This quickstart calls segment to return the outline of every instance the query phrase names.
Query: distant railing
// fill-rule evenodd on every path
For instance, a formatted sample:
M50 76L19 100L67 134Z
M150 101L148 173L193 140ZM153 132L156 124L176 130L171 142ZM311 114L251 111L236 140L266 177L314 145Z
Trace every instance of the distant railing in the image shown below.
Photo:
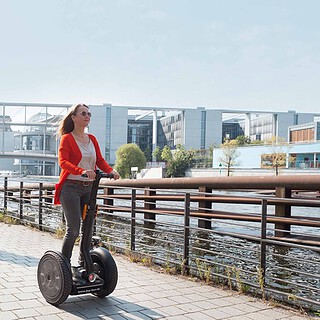
M290 166L292 168L299 168L303 169L316 168L320 168L320 161L316 160L302 160L300 161L296 161L291 163Z
M200 278L209 283L223 285L244 292L249 292L313 310L318 310L320 306L320 248L319 229L320 225L319 206L320 177L314 176L306 176L284 177L242 177L194 178L102 181L98 195L99 209L94 232L103 239L104 244L111 248L134 255L147 263L161 264L166 272L177 272ZM54 185L49 183L25 183L16 179L5 178L1 193L5 215L45 230L55 231L64 228L61 207L52 205Z

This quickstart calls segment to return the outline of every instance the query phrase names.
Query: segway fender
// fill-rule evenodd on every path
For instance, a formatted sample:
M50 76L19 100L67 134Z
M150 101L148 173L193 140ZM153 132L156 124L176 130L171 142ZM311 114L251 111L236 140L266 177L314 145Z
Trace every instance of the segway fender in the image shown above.
M91 252L91 257L93 261L98 269L98 274L104 281L103 289L99 291L94 293L97 297L104 297L112 293L116 287L118 279L118 272L116 264L111 254L107 249L102 247L97 247L99 248L94 248Z
M106 260L110 259L111 253L105 248L101 247L97 247L93 249L92 248L91 253L95 253L99 256L102 261L108 261Z

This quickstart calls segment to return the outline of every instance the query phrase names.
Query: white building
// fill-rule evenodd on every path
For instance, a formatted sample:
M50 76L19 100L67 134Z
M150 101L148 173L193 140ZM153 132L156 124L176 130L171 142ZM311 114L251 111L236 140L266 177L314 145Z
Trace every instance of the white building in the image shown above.
M281 147L281 152L286 153L288 159L292 160L292 162L287 161L286 168L320 168L320 142L313 142L311 143L301 143L289 144ZM264 160L265 156L276 151L273 147L266 145L247 145L249 146L238 147L237 151L239 155L237 158L239 165L234 168L249 169L258 169L265 168ZM213 152L213 168L217 169L221 168L221 161L224 157L223 152L221 148L215 148Z

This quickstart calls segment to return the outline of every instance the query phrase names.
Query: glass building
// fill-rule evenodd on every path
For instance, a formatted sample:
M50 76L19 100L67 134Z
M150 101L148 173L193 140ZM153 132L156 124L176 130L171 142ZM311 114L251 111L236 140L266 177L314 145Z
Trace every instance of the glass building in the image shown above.
M128 120L128 126L127 143L134 143L138 145L142 151L151 150L152 150L152 126L153 128L152 120L137 120L139 121L132 120Z

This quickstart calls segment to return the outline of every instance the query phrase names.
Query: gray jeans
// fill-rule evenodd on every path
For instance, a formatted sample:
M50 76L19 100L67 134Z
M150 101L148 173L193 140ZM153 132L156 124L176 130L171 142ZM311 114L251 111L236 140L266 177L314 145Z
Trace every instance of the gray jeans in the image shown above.
M64 212L66 223L66 232L63 240L62 249L62 253L70 262L74 245L76 240L80 233L81 220L82 214L84 207L89 201L92 186L84 186L72 183L67 180L63 185L60 196L60 201L62 205ZM80 256L79 260L81 261L82 252L82 248L90 248L91 241L93 229L94 214L92 214L92 217L87 216L82 226L83 231L86 228L90 228L90 230L86 230L86 237L81 237L80 244Z

